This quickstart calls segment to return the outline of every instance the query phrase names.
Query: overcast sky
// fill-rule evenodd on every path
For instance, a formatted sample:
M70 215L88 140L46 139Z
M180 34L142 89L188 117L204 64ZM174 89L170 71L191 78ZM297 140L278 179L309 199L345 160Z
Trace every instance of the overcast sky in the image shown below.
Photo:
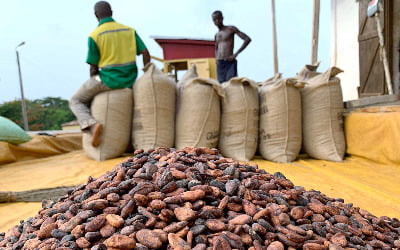
M0 103L21 98L15 49L18 44L25 40L26 44L18 48L20 59L25 99L33 100L48 97L59 97L68 100L89 76L89 66L85 63L87 50L87 38L90 32L95 29L98 23L94 15L93 7L97 0L71 0L67 1L47 0L15 0L2 3L2 15L0 25ZM109 0L113 10L115 20L135 28L153 56L163 57L161 48L151 36L171 36L212 39L217 29L212 22L211 15L214 10L221 10L224 15L224 25L234 25L251 37L252 41L245 51L238 56L238 66L239 76L244 76L259 82L263 81L273 76L272 20L270 0L149 0L143 1L121 0ZM311 52L312 18L313 0L276 0L276 16L278 40L279 71L286 77L292 77L306 64L310 63ZM325 71L329 66L329 58L330 0L321 0L321 6L319 47L318 58L321 62L320 71ZM138 56L138 67L142 68L142 59ZM236 43L236 50L240 45L240 38ZM160 69L162 64L155 62ZM142 73L140 69L139 78Z

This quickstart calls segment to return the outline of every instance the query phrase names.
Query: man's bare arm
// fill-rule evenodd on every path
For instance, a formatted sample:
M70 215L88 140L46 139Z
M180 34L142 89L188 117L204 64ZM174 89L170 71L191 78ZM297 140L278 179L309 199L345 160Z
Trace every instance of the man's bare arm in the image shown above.
M145 49L141 52L143 59L143 66L144 66L148 63L150 62L150 58L151 58L149 51L146 49Z
M237 52L232 55L232 60L234 60L238 55L240 53L246 48L251 41L250 37L243 32L242 32L238 29L235 27L233 27L235 34L236 34L244 41L242 45L237 51Z
M215 58L219 59L216 57L218 56L217 51L218 53L218 43L216 35L214 36L215 46Z
M99 74L99 69L97 65L90 64L90 77L92 77Z

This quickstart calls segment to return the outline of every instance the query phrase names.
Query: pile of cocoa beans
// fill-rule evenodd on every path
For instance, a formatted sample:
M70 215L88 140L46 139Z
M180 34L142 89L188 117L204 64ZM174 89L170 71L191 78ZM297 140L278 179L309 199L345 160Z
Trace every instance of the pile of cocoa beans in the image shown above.
M139 249L216 249L220 250L241 249L386 249L400 248L400 223L397 218L377 217L340 199L329 198L320 192L296 186L281 173L270 174L254 165L238 162L220 155L216 149L202 148L185 148L181 150L166 148L158 148L150 151L136 150L134 155L96 179L89 176L88 182L75 188L56 201L43 201L43 207L35 217L29 218L0 235L0 249Z

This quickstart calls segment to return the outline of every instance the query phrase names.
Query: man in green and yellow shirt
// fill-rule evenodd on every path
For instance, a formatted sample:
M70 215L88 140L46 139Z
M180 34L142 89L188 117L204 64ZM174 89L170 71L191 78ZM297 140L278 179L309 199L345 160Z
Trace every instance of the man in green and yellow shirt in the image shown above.
M83 84L73 96L70 101L70 108L77 118L82 130L90 130L93 138L92 145L96 148L100 143L100 135L102 131L102 125L94 119L90 111L90 104L93 98L99 93L113 89L127 88L131 88L137 77L138 71L136 63L136 56L141 54L143 58L143 66L150 62L150 55L145 45L137 33L134 29L114 21L110 4L104 0L96 3L94 7L95 15L99 21L99 25L90 35L88 41L88 53L86 62L90 65L90 79Z

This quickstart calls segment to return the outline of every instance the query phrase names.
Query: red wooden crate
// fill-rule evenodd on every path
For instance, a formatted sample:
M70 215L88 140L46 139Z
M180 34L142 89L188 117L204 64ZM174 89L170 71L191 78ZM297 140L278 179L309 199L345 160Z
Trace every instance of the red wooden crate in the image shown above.
M193 39L179 38L157 38L156 36L155 41L162 47L164 60L186 59L189 58L215 58L215 42L212 40Z

